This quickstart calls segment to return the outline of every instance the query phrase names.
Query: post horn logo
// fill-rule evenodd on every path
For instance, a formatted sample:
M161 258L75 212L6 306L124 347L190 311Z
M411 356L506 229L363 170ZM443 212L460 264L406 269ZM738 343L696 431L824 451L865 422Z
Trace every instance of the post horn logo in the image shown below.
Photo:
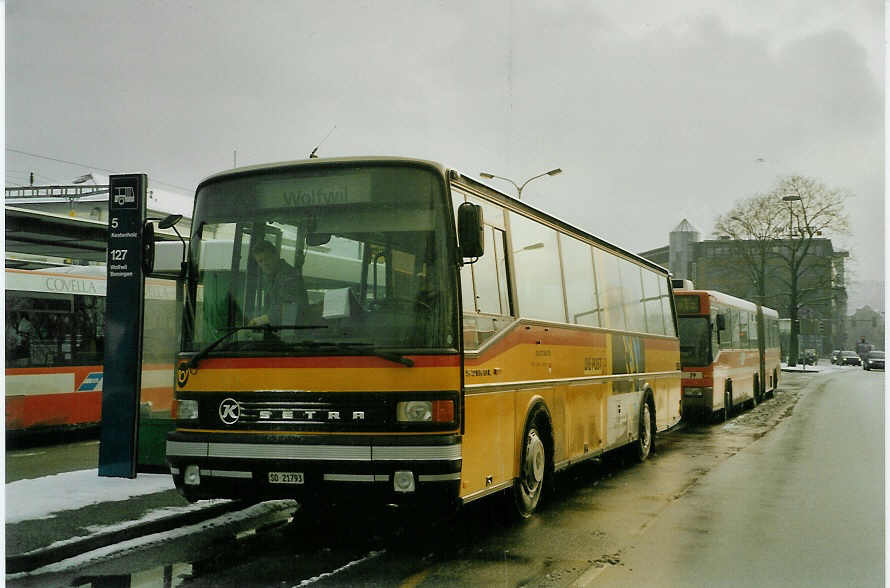
M189 378L189 371L188 362L184 361L177 366L176 379L177 383L180 388L184 386L187 382Z

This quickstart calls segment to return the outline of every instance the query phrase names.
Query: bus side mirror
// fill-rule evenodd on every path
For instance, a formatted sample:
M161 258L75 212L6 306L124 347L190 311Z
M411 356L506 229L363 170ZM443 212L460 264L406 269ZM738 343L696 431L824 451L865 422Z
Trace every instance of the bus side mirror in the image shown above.
M142 267L144 275L149 275L154 271L155 249L155 243L154 224L150 221L144 222L142 233Z
M143 228L143 252L142 260L144 272L148 275L173 279L185 277L186 242L174 225L182 219L182 215L174 214L166 217L157 222L158 228L163 229L172 228L180 242L170 241L156 241L153 221L158 219L149 219Z
M720 331L725 330L726 326L725 319L725 315L719 313L716 317L716 324L718 331Z
M482 207L468 202L465 202L458 207L458 230L459 244L461 257L466 258L477 258L482 256L484 252L483 212Z
M185 255L185 247L183 243L176 241L156 241L154 248L154 260L152 271L147 273L148 276L157 278L178 279L184 277L185 273L183 267L183 259Z

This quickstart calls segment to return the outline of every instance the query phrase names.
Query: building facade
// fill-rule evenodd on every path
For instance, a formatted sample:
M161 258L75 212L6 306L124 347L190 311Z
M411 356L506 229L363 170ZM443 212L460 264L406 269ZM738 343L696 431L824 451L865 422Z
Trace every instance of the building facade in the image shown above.
M856 310L853 314L848 317L848 322L847 331L848 335L844 349L855 350L858 342L863 338L877 350L884 350L885 338L885 329L884 314L871 308L867 305Z
M644 257L669 268L674 278L691 280L696 288L720 291L756 302L758 295L755 284L748 269L751 265L750 259L756 254L761 243L754 241L733 240L726 237L709 240L700 240L698 231L685 219L671 232L668 246L640 253ZM847 298L844 267L848 252L834 250L830 239L816 238L812 240L808 255L800 273L798 318L800 322L799 350L814 349L821 356L827 356L832 350L843 347L848 338L848 321L846 316ZM766 252L766 298L762 304L778 311L782 318L790 317L789 270L782 258L795 243L788 240L777 240L768 244Z

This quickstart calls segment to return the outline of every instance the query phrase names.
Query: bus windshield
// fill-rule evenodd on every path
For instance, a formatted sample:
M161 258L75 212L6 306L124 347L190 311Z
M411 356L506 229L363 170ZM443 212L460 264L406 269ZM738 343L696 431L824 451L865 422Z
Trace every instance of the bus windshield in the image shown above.
M334 167L298 166L213 180L198 189L190 252L189 283L183 342L185 351L224 353L307 355L350 353L381 348L406 351L457 349L457 269L444 180L429 169L397 166L340 166Z
M689 366L706 366L710 364L710 331L708 318L703 316L687 317L678 317L680 344L680 352L681 364Z

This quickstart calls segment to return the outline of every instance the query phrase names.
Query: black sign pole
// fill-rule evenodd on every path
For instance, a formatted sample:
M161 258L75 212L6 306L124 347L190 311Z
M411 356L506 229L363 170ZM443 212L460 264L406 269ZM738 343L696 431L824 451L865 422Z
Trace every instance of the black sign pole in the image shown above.
M147 178L145 174L110 175L109 198L109 216L105 321L104 366L99 462L99 476L132 478L136 477L137 436L141 379L142 335L144 304L144 278L141 260L142 250L142 233L145 217Z

